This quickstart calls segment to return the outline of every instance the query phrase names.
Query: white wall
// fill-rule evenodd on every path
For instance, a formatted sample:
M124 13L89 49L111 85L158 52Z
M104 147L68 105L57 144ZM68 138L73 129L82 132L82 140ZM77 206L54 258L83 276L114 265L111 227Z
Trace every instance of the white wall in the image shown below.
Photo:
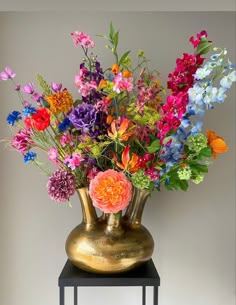
M206 127L214 130L225 138L230 148L227 154L220 156L217 162L210 167L210 171L203 183L197 186L192 185L187 193L162 191L154 194L147 204L143 221L153 234L156 246L153 258L161 277L160 305L235 305L235 89L230 92L225 104L208 113L205 119ZM29 81L34 81L36 72L42 73L47 80L61 82L76 96L76 89L73 83L73 77L79 66L81 53L72 46L70 32L77 29L89 33L93 36L98 33L107 33L110 21L120 29L121 49L131 49L135 53L141 47L166 80L166 75L174 69L176 57L181 56L182 52L192 50L188 40L191 35L203 29L207 29L212 40L219 46L226 46L229 50L229 56L236 61L235 54L235 13L196 13L131 13L100 12L94 13L74 11L56 12L51 11L34 13L0 13L0 70L9 64L17 73L17 82L23 84ZM4 149L1 144L0 153L1 182L0 221L0 305L58 305L57 278L66 260L64 245L67 235L81 220L81 212L77 198L72 199L73 209L51 202L47 195L45 186L47 179L36 168L24 165L19 154ZM137 288L91 288L82 288L80 296L80 304L113 305L141 305L141 290ZM5 121L5 116L19 105L16 95L10 88L10 84L0 82L0 139L9 136L9 129ZM111 58L107 50L103 49L103 41L95 37L98 55L105 66L111 63ZM71 302L71 290L67 297ZM152 304L150 296L147 305Z

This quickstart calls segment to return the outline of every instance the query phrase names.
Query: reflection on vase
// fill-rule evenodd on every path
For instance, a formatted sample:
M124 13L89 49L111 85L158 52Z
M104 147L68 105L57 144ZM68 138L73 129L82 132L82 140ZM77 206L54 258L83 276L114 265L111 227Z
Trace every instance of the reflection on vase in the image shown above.
M70 234L66 242L66 251L69 259L74 265L86 271L98 273L114 273L123 272L131 269L150 259L152 255L154 247L154 242L150 233L141 223L144 206L149 194L147 190L134 189L132 199L124 215L120 212L116 214L103 214L99 219L90 197L87 188L82 188L77 190L82 208L83 221Z

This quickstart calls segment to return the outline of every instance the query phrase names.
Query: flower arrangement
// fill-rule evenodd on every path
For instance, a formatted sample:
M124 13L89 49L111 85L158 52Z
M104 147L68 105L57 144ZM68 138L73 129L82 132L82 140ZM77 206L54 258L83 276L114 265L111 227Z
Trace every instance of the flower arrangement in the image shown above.
M207 31L202 31L190 39L194 49L193 53L184 53L182 57L177 59L174 71L168 75L167 89L162 85L159 72L150 70L147 59L143 51L137 53L137 64L133 67L129 50L119 56L118 52L119 34L110 23L109 35L99 35L107 41L106 48L111 50L115 59L109 68L103 68L93 51L94 41L85 33L76 31L71 34L75 48L81 47L84 54L79 68L74 80L80 97L75 101L69 91L60 84L53 82L49 85L40 74L36 76L42 89L41 93L37 92L32 82L22 86L16 84L14 80L16 75L10 67L6 67L0 74L1 80L11 80L22 104L21 111L15 110L7 116L7 121L13 128L15 133L10 145L22 154L24 162L37 165L49 175L47 190L50 198L58 202L67 202L76 189L87 186L94 205L106 213L116 213L126 208L132 196L132 187L149 190L150 194L155 189L160 190L163 185L169 190L187 190L189 181L199 184L208 171L208 167L218 154L226 152L228 148L223 138L210 129L206 134L201 133L202 123L201 119L206 110L212 109L214 105L223 103L226 97L226 92L236 80L236 72L232 63L226 57L228 50L214 47L213 52L208 61L204 56L212 49L212 42L208 40ZM45 152L56 167L54 174L49 172L46 164L40 162L35 151L36 148Z

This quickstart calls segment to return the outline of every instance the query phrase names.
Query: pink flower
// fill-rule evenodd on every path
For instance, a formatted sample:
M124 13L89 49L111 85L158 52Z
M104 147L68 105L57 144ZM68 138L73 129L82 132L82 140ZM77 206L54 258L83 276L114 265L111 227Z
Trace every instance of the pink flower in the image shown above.
M4 80L13 79L16 75L10 67L6 67L5 70L5 71L0 72L0 79Z
M18 151L23 154L27 152L32 146L34 143L34 142L31 138L31 131L27 129L20 129L17 133L13 138L11 144L13 148L14 148Z
M35 89L34 86L35 85L31 82L29 82L29 83L23 86L21 90L23 92L27 94L33 94Z
M110 169L103 172L99 172L93 180L91 180L89 188L89 193L93 202L93 205L101 210L106 213L116 213L126 208L131 200L132 192L132 186L130 182L122 172L118 172L114 170Z
M59 164L58 157L58 150L55 148L51 148L48 152L49 160L55 164L57 166L59 166L60 162Z
M115 76L114 81L113 79L114 84L113 91L114 91L119 94L122 91L128 91L128 92L132 91L133 87L133 79L132 77L126 78L122 78L122 73L117 73Z
M81 155L77 153L73 153L70 157L70 155L66 155L65 160L64 158L64 163L70 168L73 170L75 170L76 167L80 165L83 160L84 160Z
M90 36L82 32L74 31L76 32L72 32L71 35L73 38L73 42L76 48L77 46L78 48L78 44L79 44L83 47L88 48L92 48L94 47L94 43L91 39Z
M67 133L64 133L60 138L60 142L62 146L63 147L64 147L68 144L72 146L73 144L73 142L70 137Z

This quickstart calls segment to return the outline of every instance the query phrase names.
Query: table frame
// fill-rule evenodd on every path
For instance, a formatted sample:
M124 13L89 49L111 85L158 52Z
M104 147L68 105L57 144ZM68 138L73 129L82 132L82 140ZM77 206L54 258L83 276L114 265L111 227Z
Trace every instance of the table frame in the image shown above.
M74 305L78 305L78 287L113 287L138 286L142 287L142 305L146 305L146 286L153 286L153 305L158 305L158 289L160 285L160 278L158 273L152 260L150 260L139 267L127 272L118 274L101 274L89 273L77 268L68 260L65 265L60 275L58 280L59 290L59 297L60 305L65 305L65 287L74 287Z

